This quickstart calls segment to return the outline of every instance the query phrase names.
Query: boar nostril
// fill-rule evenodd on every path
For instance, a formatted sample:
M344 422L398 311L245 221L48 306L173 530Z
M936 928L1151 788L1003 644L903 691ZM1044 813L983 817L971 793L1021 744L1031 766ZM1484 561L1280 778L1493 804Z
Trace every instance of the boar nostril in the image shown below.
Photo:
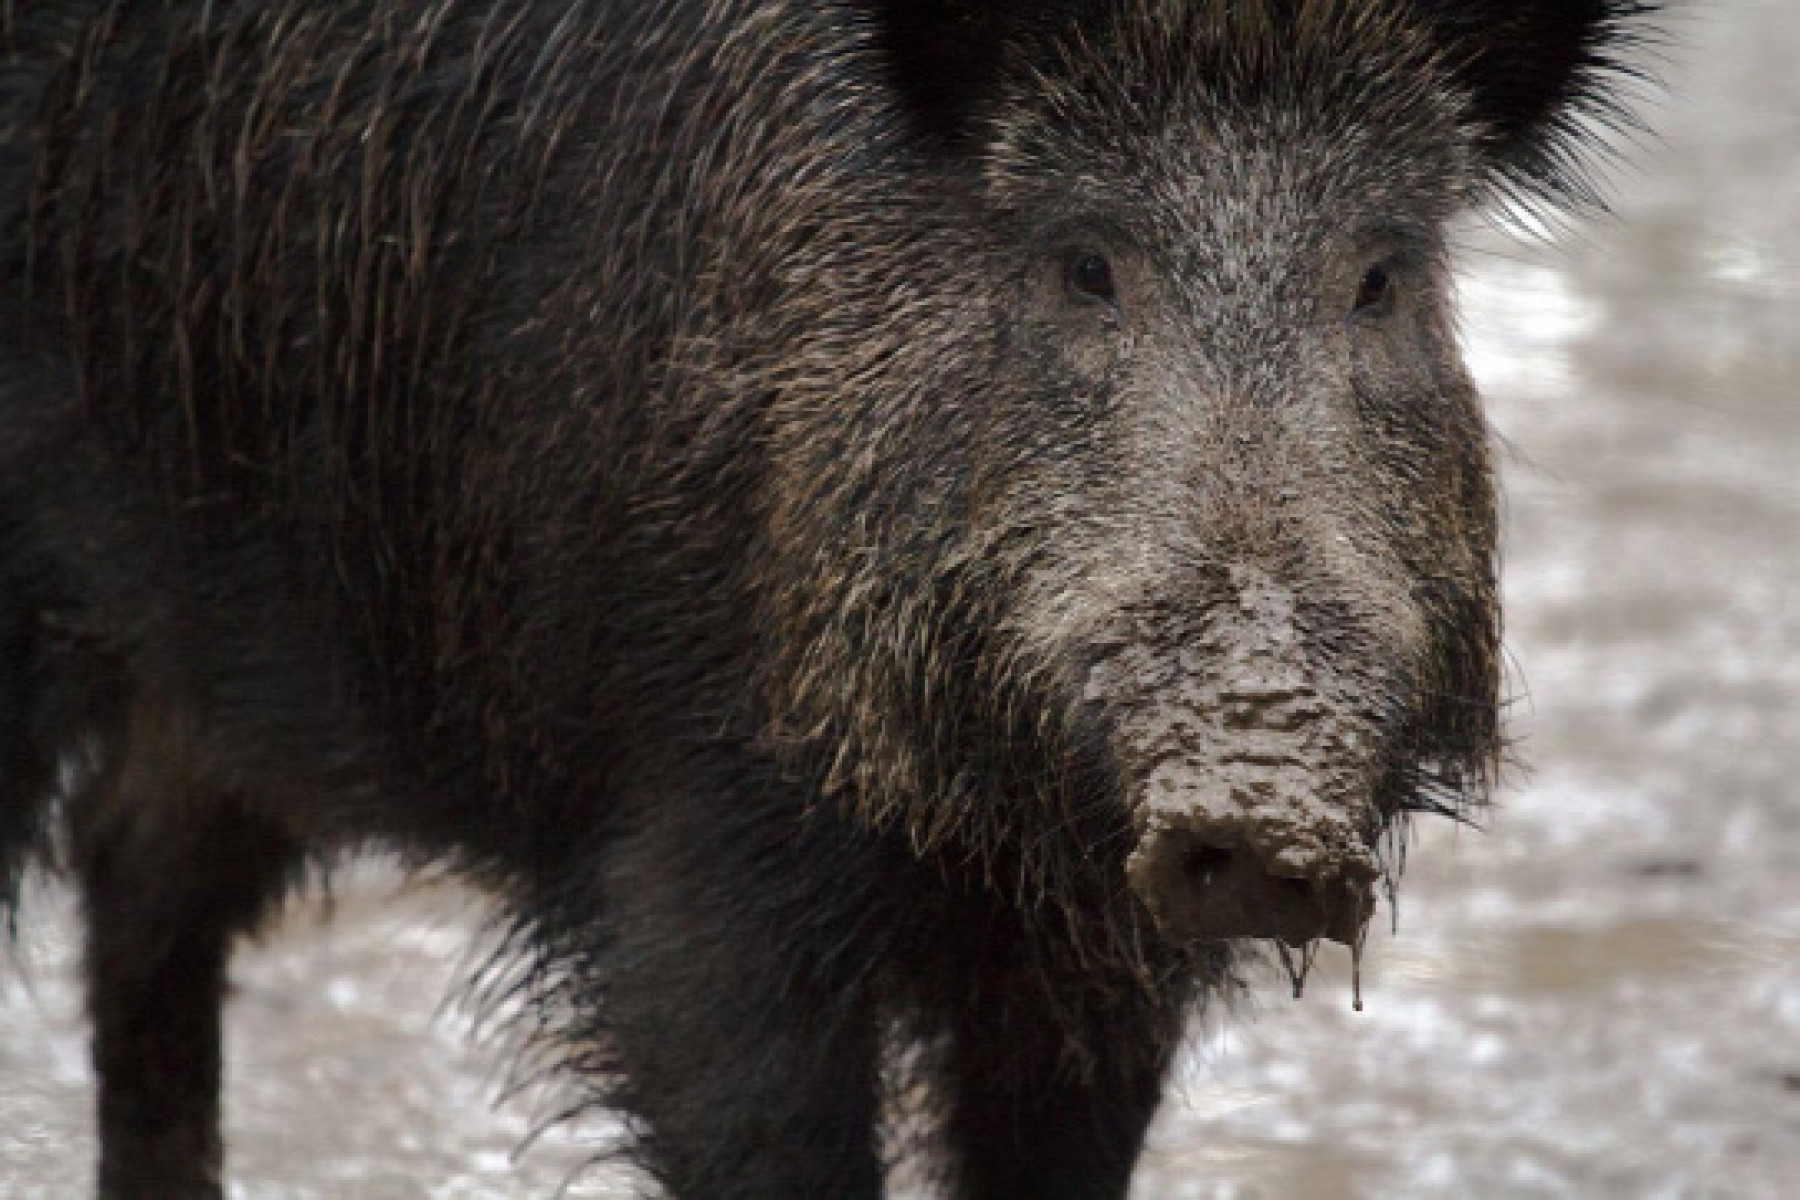
M1130 867L1133 891L1147 903L1163 932L1172 940L1190 945L1234 938L1275 938L1295 947L1324 937L1352 946L1359 940L1373 903L1365 876L1352 870L1360 862L1342 853L1332 860L1317 847L1286 845L1275 851L1233 828L1194 830L1177 826L1155 829L1139 843Z
M1189 878L1208 884L1217 875L1223 873L1231 864L1233 856L1231 851L1214 846L1195 846L1188 851L1183 861L1184 870Z
M1277 888L1290 900L1311 904L1315 898L1315 890L1312 884L1303 879L1293 878L1286 878L1277 880Z

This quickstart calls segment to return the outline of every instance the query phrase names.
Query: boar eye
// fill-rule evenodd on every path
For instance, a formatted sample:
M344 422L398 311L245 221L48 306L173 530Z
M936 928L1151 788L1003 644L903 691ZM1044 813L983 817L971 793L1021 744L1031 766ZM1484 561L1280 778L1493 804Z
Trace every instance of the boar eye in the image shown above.
M1079 301L1100 303L1110 306L1116 304L1117 294L1111 264L1105 256L1093 251L1080 251L1070 256L1065 271L1065 285L1071 297Z
M1352 316L1381 316L1391 310L1395 288L1392 272L1385 266L1378 264L1368 270L1361 280L1355 300Z

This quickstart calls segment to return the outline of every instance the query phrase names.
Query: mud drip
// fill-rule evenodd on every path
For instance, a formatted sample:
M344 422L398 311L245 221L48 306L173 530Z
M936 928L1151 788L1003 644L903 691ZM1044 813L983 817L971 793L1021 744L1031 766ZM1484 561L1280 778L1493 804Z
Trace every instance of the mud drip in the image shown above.
M1295 950L1278 938L1273 940L1280 960L1291 982L1293 999L1303 999L1305 983L1315 962L1321 938L1309 940ZM1352 1006L1354 1012L1365 1011L1361 990L1361 966L1366 946L1368 927L1367 921L1359 921L1359 934L1350 945L1351 957Z
M1276 938L1275 943L1280 960L1291 981L1293 998L1297 1000L1303 998L1305 982L1315 962L1320 939L1315 938L1304 943L1298 950L1298 965L1294 954L1285 942Z

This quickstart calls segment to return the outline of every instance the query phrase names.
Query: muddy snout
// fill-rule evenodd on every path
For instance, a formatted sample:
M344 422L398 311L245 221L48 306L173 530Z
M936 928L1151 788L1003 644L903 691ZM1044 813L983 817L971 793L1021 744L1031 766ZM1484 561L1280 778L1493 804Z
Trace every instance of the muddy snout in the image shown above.
M1138 722L1132 746L1150 766L1141 777L1134 806L1139 839L1128 863L1129 882L1169 939L1183 944L1232 938L1276 938L1295 946L1325 937L1354 947L1375 907L1374 886L1382 871L1372 848L1379 825L1369 783L1372 731L1346 718L1293 671L1276 678L1241 675L1206 698Z
M1323 938L1354 946L1375 908L1374 886L1382 871L1372 847L1382 825L1373 794L1383 740L1379 719L1356 704L1356 692L1337 685L1355 663L1367 689L1381 675L1368 661L1396 657L1368 634L1307 639L1293 592L1261 572L1236 567L1228 574L1232 602L1214 602L1198 628L1160 648L1154 636L1113 655L1089 678L1090 695L1114 705L1118 759L1126 777L1138 839L1127 865L1130 884L1170 941L1187 944L1234 938L1274 938L1295 946Z
M1129 861L1130 884L1150 909L1165 937L1184 944L1236 938L1275 938L1295 947L1322 938L1354 946L1374 909L1378 864L1348 827L1303 828L1298 822L1246 814L1220 815L1199 810L1158 814Z

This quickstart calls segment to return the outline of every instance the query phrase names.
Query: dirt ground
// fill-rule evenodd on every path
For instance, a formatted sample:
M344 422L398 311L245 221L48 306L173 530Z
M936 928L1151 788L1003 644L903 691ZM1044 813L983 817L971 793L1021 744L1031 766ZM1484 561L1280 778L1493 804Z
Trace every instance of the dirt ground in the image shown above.
M1619 216L1544 246L1471 228L1462 254L1469 351L1506 450L1508 628L1520 759L1484 833L1420 826L1393 936L1381 920L1364 967L1365 1012L1352 1012L1343 957L1324 960L1300 1003L1271 977L1255 1011L1201 1028L1152 1141L1136 1195L1146 1200L1268 1200L1641 1198L1767 1200L1800 1194L1800 259L1800 5L1787 0L1699 4L1671 23L1666 95L1649 110L1659 135L1630 148L1613 186ZM533 1118L533 1096L494 1103L506 1080L503 1041L469 1037L468 1018L441 1003L469 958L475 901L370 870L349 879L331 917L301 905L269 944L240 955L229 1033L228 1133L237 1200L486 1200L554 1194L607 1132L604 1121L548 1134L514 1161ZM0 968L0 1193L18 1200L69 1200L91 1187L90 1093L67 895L42 887L27 910L19 968ZM568 1197L627 1196L630 1179L604 1169L581 1174Z

